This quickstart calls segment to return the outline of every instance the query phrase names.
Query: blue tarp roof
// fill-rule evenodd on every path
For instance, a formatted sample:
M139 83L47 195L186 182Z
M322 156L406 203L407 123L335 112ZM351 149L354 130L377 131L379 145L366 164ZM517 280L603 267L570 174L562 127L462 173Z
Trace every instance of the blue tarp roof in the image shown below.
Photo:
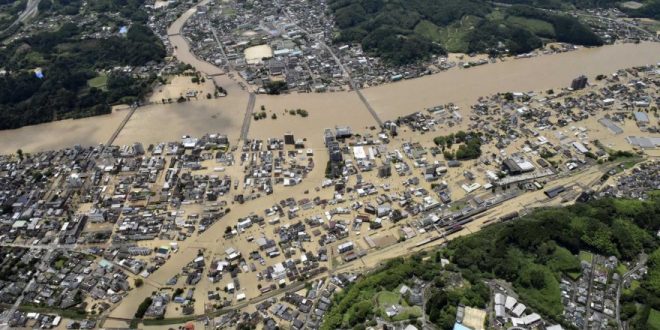
M455 323L453 329L454 330L474 330L470 328L463 325L459 323Z

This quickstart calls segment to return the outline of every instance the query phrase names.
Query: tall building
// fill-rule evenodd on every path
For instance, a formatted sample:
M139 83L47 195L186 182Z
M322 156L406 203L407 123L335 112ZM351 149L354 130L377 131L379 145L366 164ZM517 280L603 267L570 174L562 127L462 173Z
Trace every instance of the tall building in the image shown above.
M289 132L284 135L284 141L285 145L291 145L295 144L295 139L293 134Z
M378 168L378 177L382 178L386 178L391 176L391 167L389 164L385 164Z
M587 86L588 79L586 76L582 75L573 80L571 84L571 88L574 90L578 90L583 89Z

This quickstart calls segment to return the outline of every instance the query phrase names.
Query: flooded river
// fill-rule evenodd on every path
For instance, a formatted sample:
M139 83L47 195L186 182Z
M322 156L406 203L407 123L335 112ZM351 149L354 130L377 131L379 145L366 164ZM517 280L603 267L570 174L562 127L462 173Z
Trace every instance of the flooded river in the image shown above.
M567 53L501 62L468 69L454 69L434 75L365 89L363 94L383 120L392 119L431 106L453 102L461 106L465 114L468 106L476 101L478 97L500 92L515 91L537 91L567 87L573 78L585 73L592 80L598 74L608 74L622 68L660 62L660 43L642 43L638 44L622 44L580 50ZM194 8L185 13L171 25L168 31L170 43L176 47L175 54L180 61L190 64L203 73L213 76L214 81L229 91L228 97L178 104L158 104L138 109L116 140L117 145L139 141L147 144L167 140L178 140L182 134L199 135L211 132L225 133L235 141L238 137L249 93L241 88L236 78L231 78L221 69L194 56L185 40L179 33L185 20L195 13ZM275 96L258 95L255 112L263 105L269 113L268 119L253 123L249 136L264 138L292 131L298 136L321 140L323 127L332 127L336 124L349 124L357 129L376 124L353 91L321 94L294 94ZM0 131L0 153L12 153L21 148L27 152L71 146L75 144L89 145L105 142L123 118L125 111L109 115L30 126L19 129ZM291 118L283 114L284 109L304 108L310 115L306 119ZM277 120L269 119L273 112L278 116Z
M479 96L487 96L498 92L519 91L538 91L547 89L568 87L573 79L582 74L592 78L599 74L609 74L619 69L641 65L660 63L660 43L643 43L641 44L619 44L595 48L584 48L573 52L507 61L468 69L455 69L425 77L366 89L362 92L383 119L389 119L431 106L451 102L463 105L473 104Z

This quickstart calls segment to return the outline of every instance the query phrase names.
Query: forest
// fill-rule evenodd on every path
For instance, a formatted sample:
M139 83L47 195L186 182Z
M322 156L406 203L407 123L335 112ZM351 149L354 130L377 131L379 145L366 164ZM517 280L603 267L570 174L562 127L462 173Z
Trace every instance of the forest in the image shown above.
M5 30L17 19L19 14L26 8L27 0L19 0L21 1L13 0L0 0L0 32L3 32Z
M145 0L97 0L89 2L89 10L93 11L100 15L104 15L112 13L118 13L121 18L124 19L126 24L130 22L146 23L148 17L147 13L143 10ZM83 4L83 0L40 0L38 7L40 12L44 15L60 14L61 15L78 15Z
M153 62L160 62L165 56L165 48L157 37L146 26L139 24L132 24L125 36L114 36L104 39L81 39L82 30L74 24L68 23L53 32L42 32L26 38L15 41L0 51L0 60L8 74L0 76L0 129L18 128L22 126L69 118L76 118L110 113L112 104L121 103L133 103L148 93L155 76L135 77L117 70L100 76L99 72L119 66L138 66ZM100 86L91 86L89 82L98 77L106 82ZM40 68L43 74L41 78L35 74L35 68Z
M647 0L643 6L637 9L630 9L625 11L630 15L636 17L648 17L652 18L656 20L660 20L660 0Z
M490 1L478 0L448 0L444 1L422 0L403 1L365 0L352 1L346 0L330 0L329 5L335 16L335 21L339 31L336 41L341 43L352 42L361 44L364 50L389 62L398 65L407 64L426 59L433 55L443 54L447 51L468 53L513 54L525 53L542 46L544 40L553 40L589 46L602 46L602 41L589 27L569 15L553 14L536 9L530 5L537 6L539 1L527 0L515 0L503 1L516 5L504 9L493 6ZM541 7L581 6L586 7L608 5L614 1L576 1L556 0L542 3Z
M149 92L156 77L148 74L137 76L114 68L126 66L134 67L162 61L166 53L164 45L142 21L146 23L147 15L143 9L145 0L101 0L90 2L86 10L94 11L98 20L81 24L65 23L55 30L38 32L11 42L0 49L0 62L6 73L0 77L0 130L70 118L77 118L109 113L112 105L121 103L130 104L139 100ZM44 17L54 15L79 15L83 0L41 0L39 4L39 15ZM115 33L105 38L89 38L90 31L95 31L100 26L108 26L118 31L120 26L128 26L128 32L122 35Z
M658 240L655 234L660 228L660 194L655 193L650 201L615 199L602 199L561 208L540 209L514 222L489 227L475 234L460 238L449 243L446 255L463 271L463 275L469 278L500 278L510 282L528 305L554 320L559 322L562 309L558 282L562 276L572 276L580 270L579 261L575 256L581 251L588 251L606 256L614 256L624 261L633 261L640 252L650 253L658 249ZM660 297L660 281L650 279L655 284L647 286L642 285L639 293L639 303L655 308L660 308L660 300L650 297Z
M402 284L412 285L413 277L429 283L431 304L427 304L425 312L430 320L442 329L452 329L455 320L456 306L460 304L486 309L490 293L483 281L496 278L508 281L527 305L553 322L562 323L562 308L559 282L562 277L579 275L581 268L578 254L583 250L606 256L614 255L622 261L635 261L639 253L649 253L648 273L637 288L622 294L623 313L622 318L629 321L633 329L648 329L649 313L660 310L660 250L656 234L660 228L660 193L655 191L649 201L618 199L600 199L568 206L538 209L515 221L489 226L478 232L452 240L445 248L422 252L406 258L399 258L385 262L384 266L363 277L333 298L333 305L323 324L323 329L348 328L362 328L364 323L369 324L378 311L365 307L379 291L396 289ZM441 258L447 258L452 262L443 269L440 265Z

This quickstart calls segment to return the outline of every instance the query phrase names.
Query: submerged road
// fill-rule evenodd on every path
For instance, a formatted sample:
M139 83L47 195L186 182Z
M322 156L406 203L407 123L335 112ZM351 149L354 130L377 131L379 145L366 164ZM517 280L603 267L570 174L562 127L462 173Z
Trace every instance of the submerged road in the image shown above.
M248 139L248 135L253 112L256 101L256 94L252 91L250 91L248 97L248 102L242 124L240 134L239 140L245 141ZM229 70L231 71L235 71L232 64L227 56L223 45L218 37L217 32L215 28L211 27L212 34L219 48Z
M374 119L382 128L383 122L377 113L373 108L351 76L350 72L343 64L339 58L334 52L324 41L300 26L291 14L288 9L284 8L276 1L275 3L277 7L281 9L293 25L315 40L319 44L328 51L342 71L343 75L347 78L350 86L356 93L361 101Z
M128 113L122 121L118 127L113 133L104 146L104 148L105 148L112 145L117 137L123 129L135 112L138 107L136 105L132 105ZM104 152L102 150L100 153Z
M248 137L248 134L250 126L252 114L253 113L256 99L256 93L250 92L247 106L241 129L240 136L240 140L246 141Z
M248 137L250 123L256 100L256 95L247 84L234 69L225 52L223 45L218 36L218 32L215 28L211 28L214 39L219 48L226 65L225 69L219 67L200 58L191 51L190 43L185 38L182 34L182 30L187 21L194 13L199 5L206 5L211 0L202 0L192 7L171 24L168 30L168 37L172 45L176 48L174 52L178 60L184 63L189 64L212 79L216 86L222 86L228 93L228 97L242 97L243 93L247 96L248 100L241 128L239 139L245 141Z

